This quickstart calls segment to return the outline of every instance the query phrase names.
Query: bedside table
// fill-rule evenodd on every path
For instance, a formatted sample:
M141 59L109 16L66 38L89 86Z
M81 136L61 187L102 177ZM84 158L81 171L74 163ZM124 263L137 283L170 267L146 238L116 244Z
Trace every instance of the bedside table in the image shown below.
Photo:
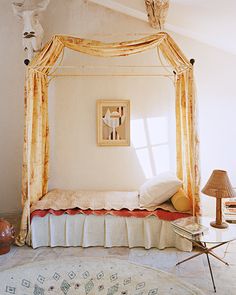
M209 256L210 255L214 257L226 265L230 265L215 254L213 250L236 239L236 224L229 224L227 228L223 229L219 229L211 226L210 223L213 219L206 217L199 217L199 223L205 226L209 229L208 231L196 236L191 237L183 232L177 231L173 225L173 229L175 233L184 238L190 241L196 246L200 248L201 252L194 255L177 263L176 266L190 260L203 254L206 254L210 273L213 286L215 292L216 292L216 288L215 284ZM215 245L208 247L208 243Z

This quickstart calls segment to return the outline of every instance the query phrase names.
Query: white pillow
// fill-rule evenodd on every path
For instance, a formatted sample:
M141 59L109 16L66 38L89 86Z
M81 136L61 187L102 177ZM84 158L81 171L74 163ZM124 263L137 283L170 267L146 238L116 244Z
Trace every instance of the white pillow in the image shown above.
M165 172L160 174L159 175L148 180L141 186L139 191L140 197L140 207L146 208L156 206L161 204L169 199L180 189L182 185L182 181L177 178L174 174L169 172Z

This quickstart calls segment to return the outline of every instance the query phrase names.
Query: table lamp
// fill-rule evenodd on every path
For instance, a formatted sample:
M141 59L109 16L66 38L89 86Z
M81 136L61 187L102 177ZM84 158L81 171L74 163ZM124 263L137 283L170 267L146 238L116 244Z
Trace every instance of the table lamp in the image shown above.
M227 223L222 221L222 198L231 198L236 196L236 195L232 187L226 171L220 170L214 170L205 186L202 190L202 193L216 198L216 220L212 222L211 221L211 226L222 229L228 227Z

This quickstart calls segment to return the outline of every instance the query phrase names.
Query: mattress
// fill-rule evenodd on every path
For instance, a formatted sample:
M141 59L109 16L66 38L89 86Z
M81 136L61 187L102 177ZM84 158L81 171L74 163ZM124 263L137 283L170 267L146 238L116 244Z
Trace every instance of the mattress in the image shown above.
M49 209L58 210L65 210L69 209L78 208L85 210L89 209L96 210L116 210L127 209L131 211L134 210L144 210L153 211L157 209L161 209L172 212L177 212L174 208L171 202L166 202L157 206L148 208L144 208L140 206L139 197L138 191L107 191L85 190L70 190L54 189L50 191L38 201L32 204L31 209L31 213L36 210L45 210Z

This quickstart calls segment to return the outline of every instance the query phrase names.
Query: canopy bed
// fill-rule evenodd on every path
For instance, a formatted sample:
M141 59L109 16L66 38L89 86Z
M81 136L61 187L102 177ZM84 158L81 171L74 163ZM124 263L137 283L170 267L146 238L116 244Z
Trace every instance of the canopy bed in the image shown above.
M22 181L22 201L23 209L20 232L16 240L17 245L21 246L26 243L35 247L48 245L53 246L81 245L86 246L96 245L113 246L142 246L148 248L155 246L161 248L175 246L189 250L189 244L182 247L180 241L176 241L176 236L170 228L170 220L182 216L163 218L155 213L140 216L131 214L133 209L124 211L122 207L117 217L112 207L109 212L99 212L95 210L83 210L83 208L59 208L57 212L50 207L46 212L37 213L37 209L32 210L34 204L43 199L48 192L49 142L48 109L48 78L51 70L65 47L83 53L95 56L108 57L125 56L133 54L137 54L149 49L160 49L167 62L174 67L176 95L176 143L177 177L182 181L184 190L191 200L192 214L196 215L199 211L199 179L198 156L198 140L196 124L196 109L193 70L193 66L187 59L171 37L165 31L138 40L116 43L106 43L69 36L57 35L53 37L35 57L27 68L25 84L25 114L24 137L23 172ZM85 232L83 242L81 236L73 239L68 235L62 242L61 235L54 244L55 235L45 239L41 234L50 228L51 234L57 230L62 231L68 226L72 232L82 232L81 223L85 229L89 223L92 230L94 223L100 224L104 232L104 225L106 232L99 233L103 240L95 243L86 241ZM125 238L115 241L114 228L118 221L120 232L124 232L126 227ZM146 242L139 242L139 235L134 236L142 227L143 235L147 237ZM162 245L159 242L160 235L166 235L168 241ZM131 236L127 233L133 227ZM157 236L154 243L153 236ZM72 209L71 212L65 209ZM38 237L34 236L38 232ZM150 232L151 227L153 232Z

